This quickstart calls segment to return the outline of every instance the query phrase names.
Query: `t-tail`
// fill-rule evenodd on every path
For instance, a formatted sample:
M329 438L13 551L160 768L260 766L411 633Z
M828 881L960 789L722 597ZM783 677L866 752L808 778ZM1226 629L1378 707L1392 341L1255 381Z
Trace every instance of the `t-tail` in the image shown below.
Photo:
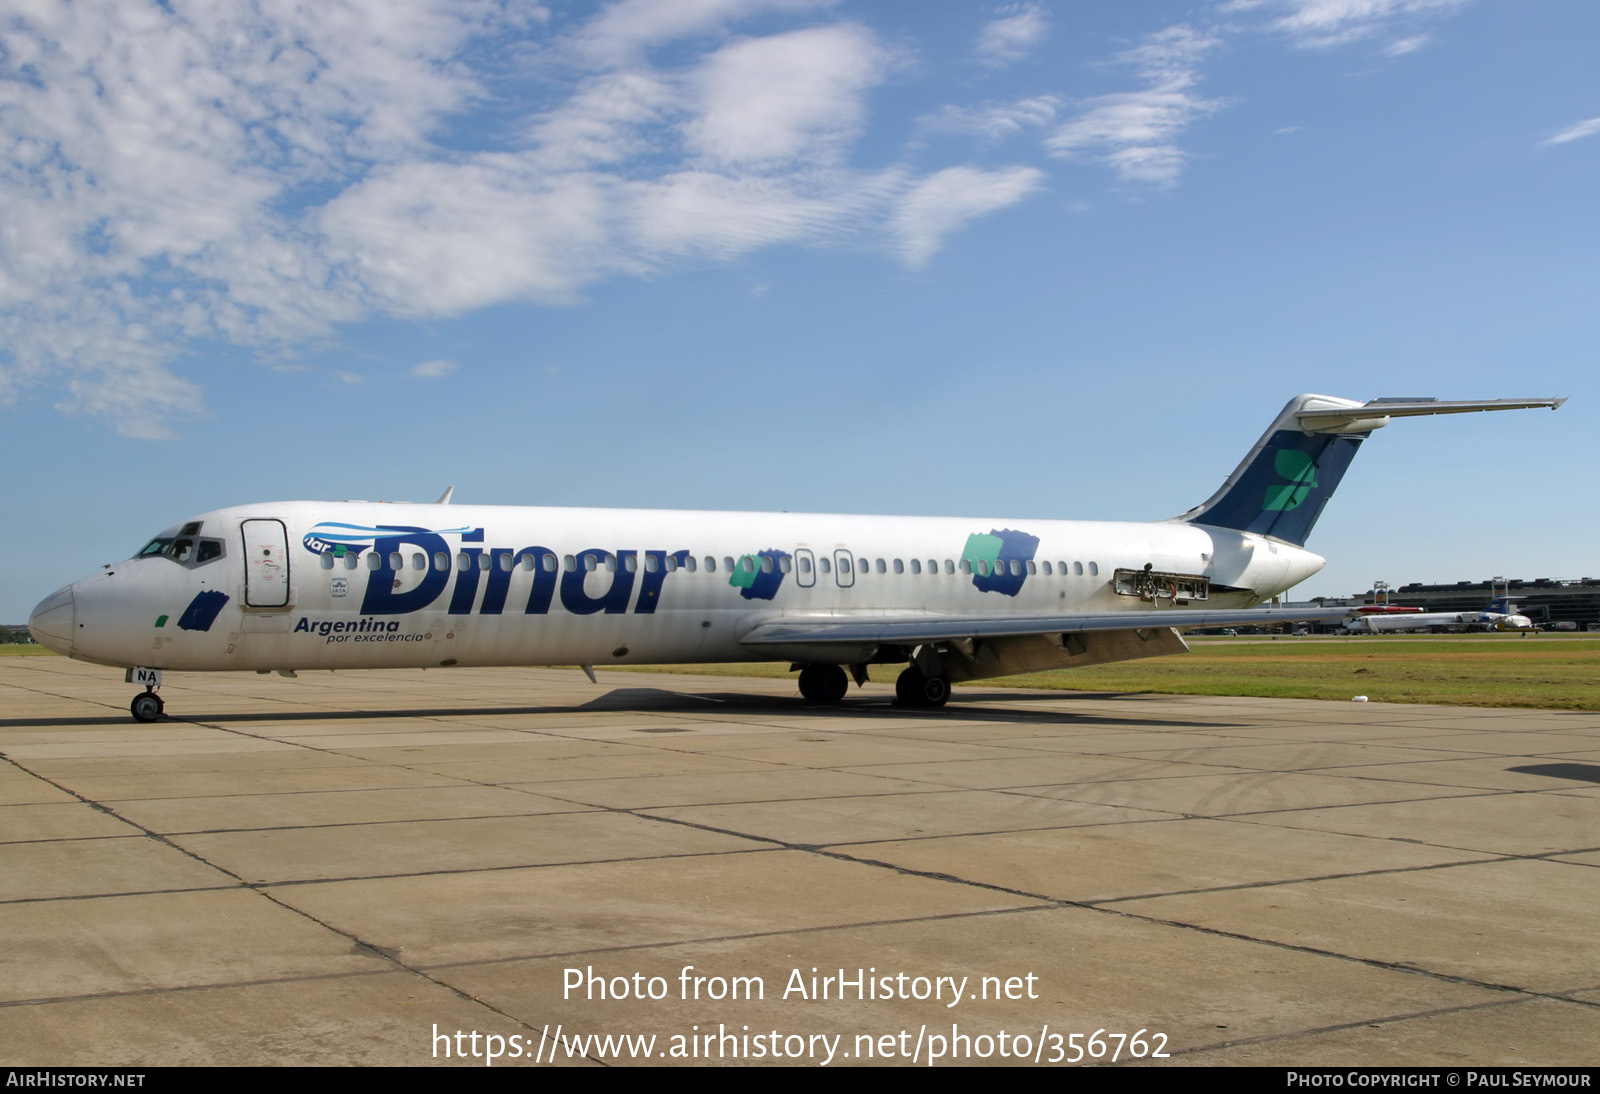
M1177 519L1190 523L1259 534L1302 547L1361 444L1372 432L1397 417L1498 410L1560 407L1565 398L1498 399L1479 401L1446 401L1429 398L1378 398L1365 403L1309 393L1292 398L1244 460L1210 499Z

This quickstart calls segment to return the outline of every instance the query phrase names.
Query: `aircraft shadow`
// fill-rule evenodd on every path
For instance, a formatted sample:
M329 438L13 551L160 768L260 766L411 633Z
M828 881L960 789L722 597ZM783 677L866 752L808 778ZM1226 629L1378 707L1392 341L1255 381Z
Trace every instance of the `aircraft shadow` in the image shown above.
M439 707L355 710L349 709L211 713L176 709L162 720L169 723L220 724L348 721L574 714L602 710L633 710L642 713L703 713L709 710L734 708L753 715L791 717L801 714L821 720L867 715L889 719L922 719L954 716L969 721L1022 724L1035 723L1182 728L1215 728L1236 723L1136 717L1115 717L1068 711L998 710L971 704L1013 701L1019 697L1015 691L959 692L943 710L902 707L887 697L850 698L837 705L810 705L796 697L783 699L737 692L680 692L656 688L617 688L582 704ZM95 717L0 719L0 729L63 726L129 726L133 724L126 714ZM1075 692L1056 695L1029 695L1028 702L1119 698L1124 694ZM642 731L661 731L648 726Z

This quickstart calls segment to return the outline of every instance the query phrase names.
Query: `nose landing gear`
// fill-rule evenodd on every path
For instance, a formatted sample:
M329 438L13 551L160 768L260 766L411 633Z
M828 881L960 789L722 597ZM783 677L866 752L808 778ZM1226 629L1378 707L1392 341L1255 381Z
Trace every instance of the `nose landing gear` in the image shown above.
M162 717L164 710L164 703L160 696L150 687L144 692L139 694L130 702L130 713L135 720L144 723L154 722Z

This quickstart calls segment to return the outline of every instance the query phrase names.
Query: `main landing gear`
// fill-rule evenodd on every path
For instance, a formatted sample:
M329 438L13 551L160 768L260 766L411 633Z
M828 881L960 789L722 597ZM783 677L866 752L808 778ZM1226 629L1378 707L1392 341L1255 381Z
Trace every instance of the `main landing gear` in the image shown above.
M945 705L950 695L949 679L943 675L927 675L914 664L901 673L896 682L896 696L898 704L909 707L938 708ZM835 665L807 665L800 669L798 684L803 698L810 703L836 703L842 700L848 692L849 676L842 666Z
M152 689L148 688L145 692L139 694L130 702L130 713L135 720L144 723L154 722L162 717L164 710L164 703L160 696Z
M896 699L903 706L938 708L945 705L950 695L950 685L948 679L941 675L926 675L914 664L903 671L896 680Z
M803 699L813 703L835 703L841 701L848 692L849 677L840 665L808 665L800 670L798 683Z

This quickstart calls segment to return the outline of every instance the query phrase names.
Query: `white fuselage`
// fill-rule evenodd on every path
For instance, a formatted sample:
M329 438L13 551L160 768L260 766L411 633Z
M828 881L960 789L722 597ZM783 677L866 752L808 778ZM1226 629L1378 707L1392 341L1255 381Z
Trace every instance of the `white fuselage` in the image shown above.
M1204 607L1241 609L1275 595L1321 569L1321 556L1259 535L1173 521L1137 523L363 503L289 502L235 507L206 513L158 538L212 540L204 563L187 544L116 564L47 598L34 622L42 640L85 661L173 670L286 670L324 668L704 662L764 659L783 653L740 644L750 626L773 615L1035 615L1169 608L1181 603L1171 591L1148 600L1116 591L1117 569L1204 576L1212 587Z

